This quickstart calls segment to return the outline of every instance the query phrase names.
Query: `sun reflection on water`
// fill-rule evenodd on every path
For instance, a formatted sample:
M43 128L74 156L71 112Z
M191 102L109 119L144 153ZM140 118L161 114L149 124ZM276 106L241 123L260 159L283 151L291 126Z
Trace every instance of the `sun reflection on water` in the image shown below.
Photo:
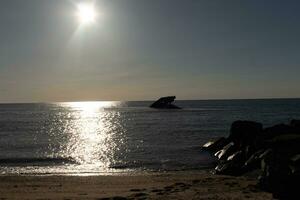
M103 171L108 170L114 160L115 154L119 147L123 142L120 136L122 134L122 130L116 121L119 117L119 112L106 112L104 108L110 108L116 106L119 102L73 102L71 103L64 103L64 106L72 111L72 121L68 125L68 138L64 148L66 152L64 154L69 156L79 163L81 168L83 168L87 170L96 169Z

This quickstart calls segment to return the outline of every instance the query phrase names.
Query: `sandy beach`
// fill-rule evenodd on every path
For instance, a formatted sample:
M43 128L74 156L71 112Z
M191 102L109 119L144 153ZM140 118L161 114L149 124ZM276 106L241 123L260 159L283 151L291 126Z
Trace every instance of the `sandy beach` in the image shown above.
M55 199L69 200L74 199L265 199L263 200L272 199L272 194L260 191L256 186L256 178L221 176L213 175L206 171L185 171L181 172L173 172L151 173L126 175L88 176L0 176L0 199L34 199L38 200Z

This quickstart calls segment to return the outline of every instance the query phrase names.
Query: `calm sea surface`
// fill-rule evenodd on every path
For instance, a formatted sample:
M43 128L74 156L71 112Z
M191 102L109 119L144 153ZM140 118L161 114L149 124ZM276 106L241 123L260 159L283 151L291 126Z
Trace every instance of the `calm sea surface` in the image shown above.
M210 166L212 158L200 150L200 146L209 139L221 136L227 136L232 122L239 119L248 120L253 120L261 122L266 126L278 123L285 123L294 118L300 119L300 99L277 99L275 100L218 100L196 101L177 101L176 104L184 108L180 110L158 110L147 107L153 102L80 102L33 104L0 104L0 174L4 175L11 174L78 174L131 172L153 170L176 170L199 169Z

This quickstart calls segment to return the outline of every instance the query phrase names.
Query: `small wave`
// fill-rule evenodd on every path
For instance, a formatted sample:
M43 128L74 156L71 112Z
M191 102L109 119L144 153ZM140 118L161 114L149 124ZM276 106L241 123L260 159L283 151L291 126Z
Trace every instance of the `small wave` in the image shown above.
M73 158L69 157L66 158L62 157L50 158L52 157L47 157L43 158L6 158L0 159L0 165L7 165L14 166L23 165L21 166L28 165L50 165L54 165L73 164L77 164L77 163Z

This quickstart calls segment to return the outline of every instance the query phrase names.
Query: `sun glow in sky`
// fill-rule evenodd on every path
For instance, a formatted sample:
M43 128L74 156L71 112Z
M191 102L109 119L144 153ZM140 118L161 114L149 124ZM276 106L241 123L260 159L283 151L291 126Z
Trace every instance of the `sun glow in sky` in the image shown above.
M240 3L223 1L167 0L50 0L46 1L30 0L8 0L0 2L0 102L50 102L116 100L153 100L161 96L176 95L177 99L280 98L300 97L299 76L300 28L299 24L300 12L300 1L258 0L244 1Z
M77 5L77 16L81 24L90 24L96 21L97 13L95 7L92 3L81 3Z

